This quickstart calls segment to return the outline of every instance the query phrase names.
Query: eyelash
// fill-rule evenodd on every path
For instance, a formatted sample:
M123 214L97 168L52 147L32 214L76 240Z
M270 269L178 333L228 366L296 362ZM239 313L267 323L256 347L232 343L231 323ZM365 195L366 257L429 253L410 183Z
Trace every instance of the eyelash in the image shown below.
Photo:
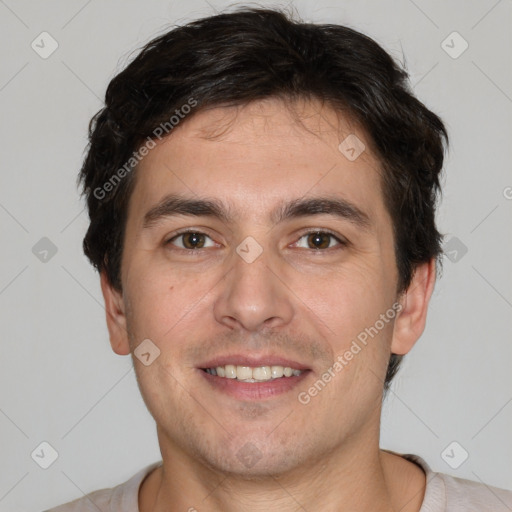
M349 242L341 238L331 231L324 229L315 229L302 233L298 240L300 240L305 237L312 234L318 234L327 235L336 240L340 248L344 248L348 246ZM175 240L184 235L191 233L199 235L204 235L212 240L212 238L202 231L190 229L186 229L175 234L170 238L164 242L164 246L170 245ZM188 249L184 248L176 247L175 250L191 253L199 253L209 248ZM325 252L329 250L335 249L335 247L328 247L325 249L307 249L314 252Z

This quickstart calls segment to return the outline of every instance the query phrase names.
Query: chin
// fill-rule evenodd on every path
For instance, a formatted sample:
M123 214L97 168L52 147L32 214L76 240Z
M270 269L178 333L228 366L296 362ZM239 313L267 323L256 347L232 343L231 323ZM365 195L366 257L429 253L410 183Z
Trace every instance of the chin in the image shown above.
M202 446L196 445L194 456L200 458L202 463L213 471L239 478L251 480L267 479L271 476L276 476L292 471L304 464L304 445L296 444L289 436L286 445L285 440L276 438L270 441L266 432L261 432L257 435L239 435L234 439L211 442ZM301 446L300 450L296 446Z

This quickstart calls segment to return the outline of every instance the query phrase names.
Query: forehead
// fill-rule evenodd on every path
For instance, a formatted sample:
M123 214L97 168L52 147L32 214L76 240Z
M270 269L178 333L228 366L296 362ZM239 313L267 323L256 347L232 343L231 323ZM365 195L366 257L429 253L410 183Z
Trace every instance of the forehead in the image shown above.
M371 142L360 127L350 117L314 101L297 102L291 106L278 99L256 101L240 107L219 107L201 111L187 119L145 156L136 172L136 183L130 203L130 215L140 216L170 193L201 197L218 197L241 219L245 215L254 220L263 219L266 212L275 211L276 204L311 196L334 195L358 205L374 217L384 214L380 182L380 166L371 149Z

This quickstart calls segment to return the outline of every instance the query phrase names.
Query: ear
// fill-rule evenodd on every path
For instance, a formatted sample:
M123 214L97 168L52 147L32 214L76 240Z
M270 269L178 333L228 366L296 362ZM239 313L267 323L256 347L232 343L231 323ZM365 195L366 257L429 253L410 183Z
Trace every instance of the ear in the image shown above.
M113 351L119 355L126 355L130 354L130 349L128 335L126 325L125 306L122 294L113 288L105 272L103 270L100 274L100 280L103 297L105 302L106 318L110 341Z
M436 277L435 259L433 257L429 262L418 265L415 271L410 285L400 298L399 302L402 307L397 316L395 322L391 347L391 353L402 355L408 353L412 348L423 332L425 327L428 307L430 298L434 288Z

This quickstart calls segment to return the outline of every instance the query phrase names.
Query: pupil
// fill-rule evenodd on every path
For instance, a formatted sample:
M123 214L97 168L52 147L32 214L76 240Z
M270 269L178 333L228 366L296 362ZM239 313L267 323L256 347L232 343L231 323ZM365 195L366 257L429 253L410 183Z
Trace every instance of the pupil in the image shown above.
M328 247L329 244L328 237L321 233L314 233L310 235L310 241L316 246L314 247L318 249L320 248L324 248ZM324 243L322 243L322 239L323 239ZM325 243L325 242L327 239L327 243Z
M203 246L204 242L203 235L196 233L187 233L184 237L184 245L189 248L199 248Z

